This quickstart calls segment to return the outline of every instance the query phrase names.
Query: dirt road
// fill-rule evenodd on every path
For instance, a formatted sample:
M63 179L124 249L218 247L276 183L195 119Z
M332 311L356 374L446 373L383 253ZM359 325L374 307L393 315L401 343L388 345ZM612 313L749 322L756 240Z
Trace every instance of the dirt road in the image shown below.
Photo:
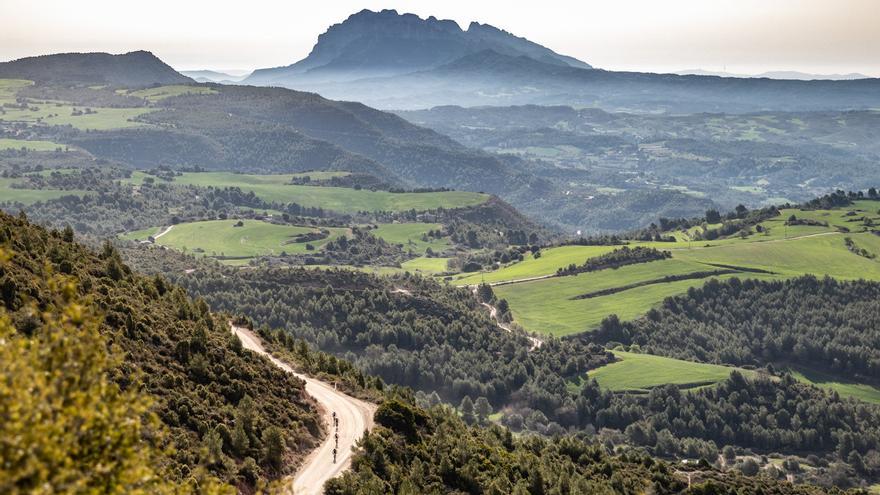
M323 486L326 481L339 475L351 465L352 448L358 439L373 426L373 416L376 409L375 405L349 396L336 390L333 385L309 377L296 372L287 364L270 355L264 348L258 336L246 328L232 326L232 330L239 338L245 348L267 357L273 364L305 381L306 385L305 389L319 404L327 435L323 442L307 458L293 478L291 487L295 495L318 495L323 493ZM337 456L336 463L333 462L333 450L336 443L334 435L336 430L333 426L332 417L333 411L339 419Z

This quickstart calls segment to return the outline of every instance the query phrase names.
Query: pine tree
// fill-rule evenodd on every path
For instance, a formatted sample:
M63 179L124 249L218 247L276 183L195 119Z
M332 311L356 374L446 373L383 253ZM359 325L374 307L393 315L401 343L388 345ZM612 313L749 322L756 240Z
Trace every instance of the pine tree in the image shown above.
M476 418L474 414L474 404L470 396L465 396L462 400L460 405L460 409L462 414L462 418L467 425L472 425L476 422Z

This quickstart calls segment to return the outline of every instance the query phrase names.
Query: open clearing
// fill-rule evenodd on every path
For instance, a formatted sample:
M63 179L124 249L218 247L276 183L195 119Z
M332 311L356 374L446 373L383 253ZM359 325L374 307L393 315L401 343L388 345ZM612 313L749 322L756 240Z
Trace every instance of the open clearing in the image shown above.
M401 266L404 271L416 272L420 272L424 274L435 274L447 271L447 265L450 258L436 258L420 257L402 263Z
M69 195L79 195L88 194L88 191L74 190L36 189L24 189L12 187L13 183L20 182L20 179L0 178L0 203L9 202L29 205L39 201L45 201L58 198Z
M25 149L31 151L54 151L58 149L63 149L67 146L57 143L51 141L37 140L1 139L0 139L0 150L7 150L11 149L18 150Z
M390 224L381 224L375 229L369 230L372 234L392 244L397 244L402 245L404 250L420 254L424 254L429 247L435 252L441 252L451 246L449 239L445 237L438 239L428 238L432 240L426 241L422 240L423 235L432 230L441 230L443 225L432 223L394 223Z
M156 240L156 244L187 252L222 258L249 258L267 255L286 253L307 253L306 244L310 244L318 249L329 241L346 234L347 229L329 228L330 236L320 240L307 242L291 242L295 235L318 231L315 228L272 224L268 222L256 220L244 220L242 227L234 227L238 220L228 219L185 223L179 224L160 238ZM129 233L121 237L130 240L142 240L160 230L153 228Z
M169 85L158 87L126 92L127 95L146 99L151 102L159 101L166 98L188 94L206 95L219 93L215 89L205 86L181 85Z
M0 113L0 121L47 125L69 125L81 130L108 130L144 126L148 124L133 121L138 117L156 109L141 107L124 108L98 107L88 107L90 112L85 112L86 106L63 101L43 101L32 99L27 99L26 108L3 107ZM34 83L32 81L12 79L0 79L0 105L7 103L16 104L16 92Z
M597 380L601 387L614 391L643 392L658 386L673 384L683 389L692 389L715 384L728 378L731 372L736 368L718 365L693 362L646 354L618 351L612 351L619 360L589 372L588 376ZM755 375L752 371L738 369L746 376Z
M307 207L317 207L344 213L354 213L360 211L402 211L413 210L422 211L440 208L457 208L481 204L490 198L485 194L456 191L417 193L393 193L385 191L356 190L351 188L296 185L288 184L293 176L308 176L315 180L328 178L334 175L346 175L346 172L316 172L266 175L238 174L227 172L202 172L198 173L186 173L174 178L174 184L222 187L238 187L245 191L251 191L266 202L295 203ZM135 174L130 182L143 181L144 174Z

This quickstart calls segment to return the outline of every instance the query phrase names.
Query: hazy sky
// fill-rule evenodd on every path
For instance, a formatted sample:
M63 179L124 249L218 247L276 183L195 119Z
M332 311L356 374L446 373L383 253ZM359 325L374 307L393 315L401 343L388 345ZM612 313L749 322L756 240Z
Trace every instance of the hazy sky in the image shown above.
M816 73L857 72L880 77L880 0L696 0L514 1L444 0L398 1L295 1L151 0L147 2L116 0L0 0L0 59L7 60L30 55L69 51L107 51L116 53L138 49L150 50L176 68L250 69L290 64L307 55L320 33L358 10L390 8L421 15L455 19L464 29L471 20L492 24L599 67L616 70L668 71L697 68L753 73L769 70L797 70Z

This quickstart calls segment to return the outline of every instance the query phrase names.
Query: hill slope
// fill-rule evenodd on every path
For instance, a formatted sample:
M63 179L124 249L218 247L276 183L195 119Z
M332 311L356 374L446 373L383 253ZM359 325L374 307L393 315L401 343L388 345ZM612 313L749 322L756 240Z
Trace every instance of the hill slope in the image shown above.
M170 434L168 440L176 452L167 461L172 478L184 479L200 465L219 478L247 490L260 478L275 478L289 473L322 432L312 400L305 394L302 382L279 370L258 356L243 351L240 343L232 337L224 320L213 316L204 302L194 301L164 279L136 274L123 264L114 249L108 245L99 255L72 241L72 232L48 231L0 211L0 241L13 258L0 270L0 300L21 335L29 336L38 325L28 303L49 309L54 303L50 282L55 274L70 276L76 282L80 296L93 304L104 316L99 332L122 356L121 362L110 371L111 377L123 390L143 390L150 397L156 414ZM269 456L270 432L276 432L275 453ZM143 434L149 439L152 428L146 428Z
M42 82L75 82L95 84L105 84L140 87L156 84L187 84L195 81L177 72L150 52L144 51L136 51L118 55L106 53L66 53L24 58L0 64L0 77L26 79Z

